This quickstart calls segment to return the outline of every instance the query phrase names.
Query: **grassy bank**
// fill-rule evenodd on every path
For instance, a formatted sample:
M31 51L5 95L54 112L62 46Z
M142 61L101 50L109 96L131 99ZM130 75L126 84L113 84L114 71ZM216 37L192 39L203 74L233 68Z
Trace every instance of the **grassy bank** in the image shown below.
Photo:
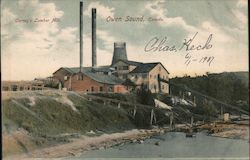
M3 142L4 142L3 149L4 155L13 154L15 153L26 152L35 148L62 143L69 142L70 138L79 135L94 131L97 134L107 133L121 131L135 128L135 125L131 121L127 115L127 112L122 108L118 109L116 106L108 105L103 105L83 98L75 94L67 92L49 91L43 91L39 92L27 92L3 93L2 110Z

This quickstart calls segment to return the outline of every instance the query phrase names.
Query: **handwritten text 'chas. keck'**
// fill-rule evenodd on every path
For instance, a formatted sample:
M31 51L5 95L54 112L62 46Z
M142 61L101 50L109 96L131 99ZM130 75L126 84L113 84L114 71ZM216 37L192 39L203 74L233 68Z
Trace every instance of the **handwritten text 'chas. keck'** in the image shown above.
M153 52L165 52L172 53L180 51L184 51L185 53L184 57L185 59L185 63L187 66L192 62L205 63L209 65L210 66L212 62L213 62L215 57L213 56L200 56L192 54L193 53L200 51L208 50L212 48L214 46L210 43L212 42L213 34L210 34L206 40L206 41L202 43L194 44L195 38L197 37L198 33L197 31L192 38L188 39L184 39L182 44L180 45L175 45L177 44L171 45L167 44L167 42L168 38L166 37L161 38L157 37L154 37L148 41L148 42L145 46L144 51L152 53Z

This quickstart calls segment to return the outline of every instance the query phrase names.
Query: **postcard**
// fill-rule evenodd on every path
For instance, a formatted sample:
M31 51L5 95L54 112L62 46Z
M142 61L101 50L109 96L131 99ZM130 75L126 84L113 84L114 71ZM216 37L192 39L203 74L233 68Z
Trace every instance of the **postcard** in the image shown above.
M2 155L2 159L138 159L249 159L249 91L248 0L133 0L1 0L1 76Z

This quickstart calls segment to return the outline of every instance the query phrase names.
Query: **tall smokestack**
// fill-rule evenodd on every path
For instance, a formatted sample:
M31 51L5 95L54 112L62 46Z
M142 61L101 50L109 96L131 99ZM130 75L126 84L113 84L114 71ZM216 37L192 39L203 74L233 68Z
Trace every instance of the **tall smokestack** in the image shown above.
M96 67L96 9L94 8L92 8L92 67Z
M115 42L114 45L114 50L113 54L112 65L114 64L119 60L127 60L126 44L125 42Z
M82 72L82 65L83 51L83 45L82 47L83 43L82 45L83 41L82 35L83 27L83 21L82 16L83 6L83 2L80 2L80 72Z

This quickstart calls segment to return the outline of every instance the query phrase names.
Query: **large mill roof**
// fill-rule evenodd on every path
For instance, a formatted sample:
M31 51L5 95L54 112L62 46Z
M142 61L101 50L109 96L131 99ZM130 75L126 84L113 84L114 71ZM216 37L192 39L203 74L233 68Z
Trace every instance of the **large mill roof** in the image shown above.
M142 63L138 64L136 68L129 73L147 73L151 71L155 66L159 64L165 69L168 74L169 74L168 70L159 62L156 62L152 63Z
M100 83L111 84L121 84L125 81L113 75L109 75L97 73L98 72L109 71L110 66L101 66L99 67L94 67L96 68L90 67L83 67L82 73L94 80ZM78 72L80 71L79 67L73 67L71 68L67 67L63 67L58 70L63 69L67 71L72 74L80 73Z
M83 67L83 70L92 70L94 73L94 71L97 72L109 72L110 70L110 66L100 66L96 67ZM72 73L78 73L80 71L79 67L61 67L63 68L69 72Z
M131 73L146 73L153 69L155 66L159 64L160 63L145 63L138 65L135 69L130 72Z

